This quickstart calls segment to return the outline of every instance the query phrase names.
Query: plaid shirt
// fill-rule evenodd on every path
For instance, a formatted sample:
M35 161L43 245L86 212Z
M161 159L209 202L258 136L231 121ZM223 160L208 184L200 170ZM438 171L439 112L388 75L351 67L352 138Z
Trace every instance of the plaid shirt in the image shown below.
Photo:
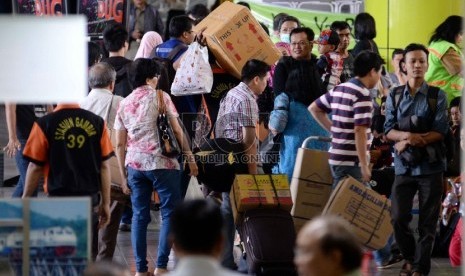
M354 58L350 52L349 53L348 57L344 58L342 58L343 64L343 68L342 72L340 76L340 83L342 83L346 82L352 78L355 77L354 72Z
M215 136L218 138L228 138L237 141L242 141L243 137L242 132L242 127L254 127L258 121L258 106L254 94L245 83L241 82L241 83L229 91L225 97L221 102L215 128Z

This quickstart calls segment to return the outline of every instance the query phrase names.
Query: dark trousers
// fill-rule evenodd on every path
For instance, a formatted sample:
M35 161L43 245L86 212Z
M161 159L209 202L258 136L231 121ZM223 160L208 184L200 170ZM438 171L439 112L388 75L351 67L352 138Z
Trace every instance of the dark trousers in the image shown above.
M110 219L109 224L105 227L99 229L98 234L98 254L95 260L100 261L105 260L111 262L114 254L117 241L117 235L119 230L119 226L121 218L125 209L125 205L112 199L110 207Z
M401 252L406 260L412 263L413 271L417 271L427 275L430 271L431 263L431 254L436 231L436 227L440 213L441 197L443 192L442 185L443 173L436 173L434 174L419 176L410 176L396 175L392 190L391 198L392 202L391 214L395 237ZM419 197L419 220L418 224L419 236L419 240L415 241L412 230L409 227L412 217L411 213L413 204L413 199L417 190Z

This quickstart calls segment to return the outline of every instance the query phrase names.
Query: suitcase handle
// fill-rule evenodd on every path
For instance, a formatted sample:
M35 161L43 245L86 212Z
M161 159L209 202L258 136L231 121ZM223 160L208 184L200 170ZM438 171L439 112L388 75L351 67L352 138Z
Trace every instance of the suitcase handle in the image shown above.
M310 141L315 140L323 142L331 142L331 138L330 137L320 136L310 136L305 139L302 144L302 148L307 148L307 145Z

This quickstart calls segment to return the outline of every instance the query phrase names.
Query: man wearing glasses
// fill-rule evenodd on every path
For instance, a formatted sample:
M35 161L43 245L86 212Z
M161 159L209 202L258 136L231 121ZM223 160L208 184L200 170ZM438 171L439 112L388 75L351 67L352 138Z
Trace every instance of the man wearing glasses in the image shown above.
M321 78L316 67L316 56L311 53L313 47L314 33L312 29L305 27L293 29L290 35L290 43L291 57L282 57L277 64L273 78L273 91L276 97L283 92L284 92L294 99L293 100L300 102L307 106L322 94L322 89ZM296 86L291 83L290 79L294 80L299 79L306 82ZM306 76L303 79L298 76Z

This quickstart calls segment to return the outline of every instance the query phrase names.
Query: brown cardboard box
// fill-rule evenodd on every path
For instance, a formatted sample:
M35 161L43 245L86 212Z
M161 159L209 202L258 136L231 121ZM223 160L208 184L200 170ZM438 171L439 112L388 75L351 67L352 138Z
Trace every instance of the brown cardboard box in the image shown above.
M310 219L321 214L331 194L332 178L328 162L329 154L328 152L299 148L296 159L291 185L291 194L294 205L291 211L291 215L296 218L309 220ZM297 224L295 228L299 228Z
M390 213L391 204L390 200L382 196L351 177L348 177L341 181L337 186L330 198L323 212L325 214L335 214L347 220L353 227L353 232L365 246L373 250L383 248L386 244L390 235L392 234L392 229Z
M214 55L221 67L238 78L240 78L242 68L246 61L250 59L256 59L261 60L270 65L274 64L280 57L279 52L263 29L246 7L229 2L224 2L193 28L197 32L206 27L203 33L207 40L208 47Z
M230 198L233 211L236 219L238 214L250 209L261 207L267 208L274 207L278 207L290 211L292 207L292 201L289 188L288 180L286 175L236 175L230 194Z
M296 234L298 234L300 230L309 220L307 219L303 219L295 217L293 217L294 226L295 228Z

